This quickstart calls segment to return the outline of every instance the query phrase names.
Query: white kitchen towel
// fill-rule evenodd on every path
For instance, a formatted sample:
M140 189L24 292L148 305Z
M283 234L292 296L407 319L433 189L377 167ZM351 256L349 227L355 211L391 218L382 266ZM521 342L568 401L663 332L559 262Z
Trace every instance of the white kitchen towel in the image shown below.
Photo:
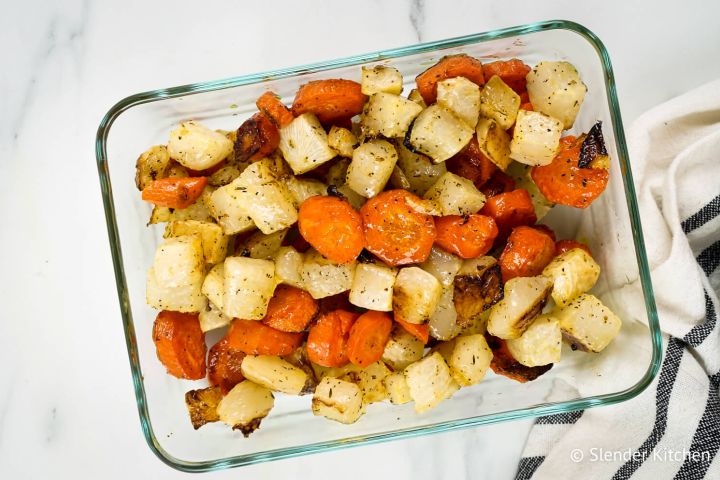
M649 262L663 336L663 359L660 372L648 388L634 399L612 406L538 418L531 429L515 479L552 479L567 478L598 479L681 479L720 478L720 399L717 392L720 379L720 327L718 321L720 282L720 103L720 80L703 86L653 109L639 118L628 131L628 144L638 198ZM617 293L639 309L643 309L638 279L618 288ZM616 381L622 386L623 368L617 368L604 381Z

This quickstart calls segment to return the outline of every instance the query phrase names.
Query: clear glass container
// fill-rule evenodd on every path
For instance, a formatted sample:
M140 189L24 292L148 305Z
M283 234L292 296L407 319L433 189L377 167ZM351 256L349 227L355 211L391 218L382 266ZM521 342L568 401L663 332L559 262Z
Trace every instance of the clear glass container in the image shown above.
M620 402L638 395L652 381L660 365L661 339L612 69L606 49L594 34L578 24L564 21L549 21L288 69L141 93L121 100L104 117L97 132L96 154L123 323L142 430L152 451L169 466L186 471L209 471L353 446L446 431L519 418L564 412ZM516 57L532 65L541 60L566 60L574 63L588 87L588 94L575 125L586 131L597 120L603 120L605 137L612 162L611 179L607 191L584 212L557 206L546 220L562 238L578 237L589 243L604 272L594 292L625 321L619 337L600 355L585 354L564 349L562 361L540 378L524 385L489 373L485 380L472 388L464 388L437 408L422 415L415 414L412 405L373 404L357 423L345 426L311 414L309 397L276 396L276 406L257 432L246 439L223 424L210 424L193 431L184 402L184 392L206 385L170 377L157 359L150 333L156 312L145 304L145 277L162 234L162 227L146 225L151 211L134 186L134 161L150 145L166 143L170 129L184 119L196 119L214 128L234 129L255 110L254 100L268 88L280 94L288 105L300 85L310 80L339 77L360 80L360 65L391 64L403 72L408 92L416 75L443 56L462 52L488 61ZM593 364L602 356L632 347L636 362L624 385L613 388L599 377L589 392L579 393L576 379L593 373ZM609 289L639 275L643 287L636 292L646 311L637 319ZM220 335L210 333L207 344L213 344Z

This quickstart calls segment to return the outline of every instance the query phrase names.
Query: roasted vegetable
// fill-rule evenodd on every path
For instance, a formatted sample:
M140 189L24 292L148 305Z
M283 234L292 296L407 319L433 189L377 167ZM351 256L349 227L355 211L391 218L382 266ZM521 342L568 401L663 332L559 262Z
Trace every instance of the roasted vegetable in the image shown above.
M367 198L372 198L382 191L390 177L398 159L398 155L393 145L384 140L374 140L363 144L354 150L351 162L347 172L347 185L359 194Z
M178 378L197 380L205 377L206 367L205 359L206 347L203 333L200 327L197 314L192 314L169 311L161 311L155 319L152 335L158 358L166 368L169 374Z
M220 308L209 301L205 308L199 313L198 318L201 330L204 332L224 327L230 324L232 320L231 318L223 314Z
M530 197L537 221L541 220L552 208L555 205L545 197L532 179L531 174L533 167L517 162L512 162L507 171L508 175L512 177L515 182L517 189L521 189L526 191ZM535 222L531 221L530 224Z
M250 216L247 208L247 204L244 198L247 187L242 184L237 178L229 184L214 191L211 195L208 203L209 211L221 227L226 235L231 235L246 232L256 228L255 224Z
M385 377L383 381L389 400L395 405L404 404L410 402L412 399L405 375L401 372L395 372Z
M503 281L507 281L516 277L530 277L540 275L545 267L551 262L554 256L555 244L552 232L543 231L540 227L517 226L513 229L499 258Z
M493 355L486 341L485 337L481 334L473 334L475 335L461 336L454 339L452 352L447 361L451 375L456 382L462 386L469 386L480 382L484 377L490 365Z
M262 419L267 416L274 405L274 398L270 390L246 379L234 387L218 404L217 411L220 420L228 425L232 426L233 430L240 430L246 438L259 427Z
M227 339L223 338L209 349L208 356L208 380L211 386L218 386L223 394L227 394L233 387L245 379L242 373L241 366L246 354L239 350L231 347Z
M496 165L482 153L479 146L477 135L475 135L464 149L454 156L445 162L448 170L453 173L469 180L479 189L490 179L497 169ZM484 121L484 118L479 121Z
M475 127L478 120L480 109L481 94L478 85L464 77L456 77L440 81L437 85L437 103L452 111L471 128Z
M351 379L360 387L363 397L363 404L369 404L379 402L388 398L388 394L383 380L392 373L382 361L377 361L356 372L352 372L344 378Z
M452 286L455 276L461 267L463 263L462 259L437 247L433 247L426 261L420 267L427 272L435 276L440 283L444 288Z
M395 68L384 65L377 65L373 67L363 66L361 70L362 74L361 87L362 94L371 95L380 92L388 93L398 95L402 92L402 87L403 81L401 73Z
M213 265L223 261L227 253L229 237L224 234L222 229L219 225L209 222L202 222L194 220L179 220L171 222L167 226L164 235L165 238L169 238L187 235L199 235L201 239L205 263Z
M397 275L392 293L392 309L396 317L410 323L419 324L427 322L436 309L442 293L442 285L433 275L417 267L407 267L401 269Z
M299 116L307 112L315 114L322 124L334 125L361 113L366 97L361 90L361 85L354 81L343 79L329 79L308 82L300 87L295 97L292 107L293 114Z
M381 263L370 263L364 264L362 263L357 265L352 285L349 296L350 303L359 307L377 311L391 311L393 308L393 287L396 281L397 269L386 266Z
M602 122L598 121L593 126L583 140L580 152L578 167L583 168L609 168L609 160L602 130Z
M302 276L304 288L316 299L327 297L349 290L352 286L356 266L355 262L341 264L337 264L325 258L313 249L304 254Z
M475 258L488 252L498 234L498 229L492 217L476 214L463 216L455 215L439 217L435 219L437 233L436 244L445 250L453 253L462 258Z
M411 396L415 404L415 411L419 413L432 409L444 400L451 397L460 387L452 377L449 368L442 356L438 353L433 353L407 367L404 372Z
M564 306L581 294L585 293L594 286L600 274L600 267L586 251L580 248L575 248L557 256L543 269L542 274L552 279L553 283L552 298L558 306Z
M544 61L537 64L527 76L527 89L530 100L535 110L558 119L563 123L563 129L571 128L584 99L587 89L574 66L567 62Z
M334 158L337 153L328 145L328 136L316 116L311 113L304 113L280 130L280 137L279 148L287 162L295 174L301 174L311 170Z
M526 90L526 76L531 71L530 67L517 58L505 61L497 61L483 64L483 73L486 78L489 79L496 75L513 90L519 94Z
M520 110L517 115L514 132L510 146L510 157L519 162L533 166L550 164L558 151L560 138L563 128L562 123L556 119L538 112Z
M294 248L289 246L283 246L277 252L275 258L275 272L276 280L281 283L299 288L303 288L304 284L302 279L303 255Z
M229 347L243 352L249 355L272 355L283 356L291 354L301 343L304 337L303 333L284 332L268 326L259 321L239 319L234 319L226 336Z
M457 313L457 322L462 328L477 320L479 316L503 298L503 290L499 265L493 257L484 256L476 259L465 261L454 279L454 293L453 298L455 309Z
M321 315L310 329L306 346L308 357L311 362L320 366L332 368L346 366L349 361L346 348L350 330L358 315L352 312L339 309L335 309Z
M460 332L460 326L457 321L457 313L454 303L454 291L453 287L444 287L440 299L436 308L428 322L429 332L432 337L439 340L449 340L457 336Z
M196 430L205 424L215 422L221 420L217 412L217 408L222 398L222 393L219 387L209 387L201 389L188 391L185 395L185 401L193 428Z
M170 133L167 149L170 157L189 169L198 171L210 168L224 160L233 150L233 142L224 135L193 121L188 121L180 124L181 125Z
M277 128L281 128L287 126L294 118L289 109L282 103L277 95L269 91L261 95L256 102L256 105L259 111L269 118Z
M203 256L202 244L199 236L195 235L167 238L156 250L153 266L147 272L146 298L148 305L159 310L169 310L177 312L199 312L203 310L206 304L206 300L201 291L205 271Z
M499 76L495 75L490 78L485 85L480 94L480 113L483 117L492 119L499 125L502 130L508 130L515 122L521 102L520 96L502 80Z
M424 198L437 205L443 215L466 215L477 213L483 206L485 202L485 197L474 185L470 180L458 176L452 173L448 172L439 178L435 184L425 193Z
M424 343L397 324L393 329L389 339L386 344L382 357L382 361L389 366L396 372L400 372L406 368L410 364L419 360L423 357L424 349Z
M319 310L318 302L313 299L309 293L301 289L286 285L278 285L275 289L273 296L269 303L266 316L262 321L267 325L278 330L289 332L300 332L304 331L317 314Z
M206 177L185 177L183 178L164 178L150 182L143 190L141 196L143 200L160 207L166 207L174 209L183 209L188 207L194 203L202 194L207 182Z
M476 136L478 142L479 148L483 155L502 171L506 171L512 161L510 157L510 151L511 139L507 132L494 120L485 118L481 118L477 123Z
M241 124L237 131L237 138L234 145L235 162L242 163L261 159L272 153L278 147L280 139L278 129L268 116L262 113L257 113Z
M622 322L613 312L594 296L589 294L583 294L573 300L565 307L555 311L554 315L559 319L564 341L570 345L574 350L580 350L590 352L599 352L605 349L615 336L619 333Z
M379 92L371 95L364 109L361 125L363 133L368 137L373 137L381 135L387 138L404 138L409 126L423 109L420 105L399 95Z
M464 77L481 87L485 81L481 62L477 59L464 54L444 56L439 62L426 70L416 77L417 89L427 105L435 103L437 95L437 83L448 78L460 77Z
M473 135L473 129L445 107L436 104L428 107L417 116L407 132L404 143L408 149L427 155L436 163L443 162L459 152L467 145Z
M410 184L409 190L416 195L424 195L428 189L434 185L438 178L446 172L447 168L444 162L437 164L433 163L427 156L417 153L411 152L401 141L397 141L395 145L398 153L397 167L401 169Z
M270 355L249 355L244 358L241 366L244 377L271 390L281 392L292 395L299 395L303 389L307 380L307 373L284 360L279 357Z
M546 365L559 362L561 357L562 334L558 319L551 315L541 315L535 320L519 338L515 339L507 340L507 348L514 358L520 363L528 367L533 367Z
M135 181L137 188L141 191L151 183L156 180L164 178L167 169L170 164L171 160L166 146L161 145L151 147L140 155L136 163L136 172Z
M275 280L274 262L267 260L244 257L228 257L224 264L224 278L223 311L227 316L251 320L260 320L265 316L267 307L276 285Z
M290 175L284 180L296 209L299 209L302 204L308 199L314 196L323 196L327 195L327 191L328 185L316 179L304 178L300 178Z
M340 155L347 158L352 158L353 151L358 145L358 139L350 130L341 127L333 126L328 133L328 145ZM342 174L342 182L344 183L345 174ZM328 183L335 184L329 180L328 180Z
M547 301L552 287L552 282L546 277L539 276L537 277L519 277L509 280L504 287L504 298L493 307L488 322L487 329L489 333L503 339L513 339L518 338L541 312Z
M243 242L238 246L236 251L240 252L241 256L259 259L272 260L280 249L284 240L288 233L288 229L282 229L267 235L261 232L256 232L251 235Z
M382 356L385 346L389 338L392 327L392 320L390 316L383 312L373 311L371 310L364 313L357 318L350 329L346 348L348 359L354 364L364 368L375 362L379 361Z
M312 401L312 410L314 415L319 415L338 422L348 424L354 423L364 412L364 406L362 393L360 387L354 383L327 376L323 378L317 386Z
M305 240L327 259L337 263L349 263L354 261L360 253L364 245L363 226L360 214L344 199L330 196L326 197L317 196L308 199L302 205L299 212L298 221L299 232Z
M528 367L518 362L509 351L505 340L490 335L486 335L487 342L493 353L493 358L490 366L495 374L502 375L521 383L534 380L548 371L552 368L553 364L533 367Z

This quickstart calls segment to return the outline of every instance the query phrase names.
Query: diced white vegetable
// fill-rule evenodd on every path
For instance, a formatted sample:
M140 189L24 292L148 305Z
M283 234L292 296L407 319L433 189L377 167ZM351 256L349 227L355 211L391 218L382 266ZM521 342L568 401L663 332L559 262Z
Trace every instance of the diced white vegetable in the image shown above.
M445 287L443 291L437 306L433 314L429 320L429 332L432 337L441 340L449 340L457 336L460 332L460 326L457 321L457 312L454 305L453 296L453 287Z
M389 181L391 186L396 189L410 190L411 186L404 172L396 165L394 168Z
M428 155L436 163L443 162L459 152L468 144L474 133L473 128L469 126L448 109L437 104L428 107L417 116L406 139L414 149L421 153Z
M386 377L392 373L382 361L377 361L353 375L357 378L357 383L360 388L363 395L363 403L368 404L383 401L389 397L383 381Z
M458 257L439 248L433 247L426 261L420 265L421 268L436 277L444 288L452 286L456 275L462 266L463 260Z
M199 235L201 239L205 262L212 265L223 261L227 253L227 249L229 237L224 234L222 229L219 225L209 222L202 222L194 220L179 220L171 222L167 226L164 235L165 238L187 235Z
M279 148L284 158L290 166L295 174L301 174L316 168L335 157L336 153L328 144L328 138L326 133L316 116L311 113L305 113L295 118L289 125L280 129L280 139Z
M496 165L501 171L506 171L512 161L510 157L510 147L511 139L507 132L500 127L493 119L481 118L478 122L476 132L479 147L482 153Z
M332 163L325 178L327 184L338 187L345 185L348 167L350 162L348 158L340 158ZM352 151L350 151L349 158L352 157Z
M224 263L221 263L214 266L205 277L203 282L201 292L207 297L210 302L222 310L223 306L224 284Z
M212 221L213 217L209 208L209 200L207 203L201 198L189 206L183 209L171 209L167 207L154 206L149 220L149 224L155 224L181 220ZM255 227L250 220L251 228Z
M377 311L392 311L393 307L393 287L397 273L397 269L377 263L361 263L356 266L352 286L350 290L349 299L350 303L359 307Z
M490 256L482 256L474 259L466 260L453 281L454 295L454 304L458 315L457 322L463 327L477 321L482 314L501 299L503 295L501 273L500 269L495 258Z
M302 370L296 367L279 357L270 355L246 355L241 364L241 370L244 377L271 390L281 392L292 395L299 395L303 389L308 375Z
M302 279L303 259L303 255L297 251L294 247L288 246L283 246L277 251L275 259L275 270L276 280L281 283L293 286L299 288L304 288Z
M365 107L361 123L362 130L366 136L371 137L379 135L389 138L403 138L413 120L415 119L422 110L421 106L414 102L401 96L387 93L376 93L371 95Z
M567 62L542 61L527 75L527 89L529 97L534 109L562 121L564 130L571 128L584 99L587 89L574 66Z
M396 372L401 371L410 364L419 360L423 357L424 349L424 343L418 339L401 327L397 326L393 330L382 355L382 360Z
M147 273L146 300L149 305L160 310L169 310L181 312L200 312L205 308L206 300L201 291L204 275L204 262L201 239L196 235L190 235L166 239L156 250L153 266Z
M240 429L246 436L259 427L261 421L270 411L274 405L274 398L270 390L249 380L244 380L238 384L226 395L222 399L218 405L217 412L220 420L236 429Z
M437 103L447 108L452 111L471 128L475 128L480 112L480 103L481 95L479 86L473 82L463 77L455 77L443 80L437 83Z
M558 150L563 127L562 123L556 119L537 112L521 110L518 113L513 136L510 146L510 157L517 161L528 165L539 166L551 163Z
M506 344L511 355L521 364L530 367L546 365L559 362L561 357L562 333L558 319L551 315L541 315L535 320L519 338L515 339L507 340Z
M214 191L210 197L208 205L211 214L220 225L226 235L231 235L246 232L256 228L255 224L250 216L246 207L245 194L247 187L245 187L239 179L235 179L233 182Z
M343 157L351 158L354 149L358 144L358 139L351 131L345 128L334 126L332 126L328 135L328 143L330 147ZM343 182L344 180L344 173L343 175Z
M408 99L413 101L419 105L423 108L426 108L427 106L422 96L417 89L412 89L408 95Z
M398 95L402 92L402 84L403 82L401 73L396 68L383 65L377 65L373 67L365 66L362 67L361 85L361 92L366 95L372 95L379 92L383 92Z
M455 339L453 351L449 358L448 363L452 377L462 386L468 386L473 385L481 381L484 377L490 365L493 355L485 339L484 335L480 334L461 336Z
M436 352L407 367L404 372L411 396L415 403L415 411L419 413L432 409L444 400L451 397L460 387L452 377L448 366L442 356Z
M514 91L498 76L494 75L485 84L480 95L480 114L484 117L492 119L496 121L502 130L508 130L515 122L521 102L520 96Z
M185 167L195 170L203 170L212 167L227 157L233 150L233 143L225 136L200 124L193 121L188 121L180 124L178 128L172 131L168 143L168 152L170 157Z
M238 251L241 251L243 256L249 256L250 258L272 260L280 249L288 231L287 229L282 229L267 235L261 232L257 232L251 235L242 245Z
M518 189L522 188L529 193L538 221L542 219L552 208L554 204L547 200L545 196L540 191L532 179L531 174L532 167L518 162L512 162L509 167L506 173L514 179L515 183L515 188Z
M265 316L268 304L276 286L274 273L274 262L268 260L256 259L245 257L229 257L225 259L224 270L223 312L230 317L251 320L260 320Z
M396 372L385 377L383 381L391 403L396 404L404 404L412 401L412 399L405 375L401 372Z
M392 309L396 316L409 323L419 324L427 322L434 312L442 294L442 286L436 277L418 267L407 267L401 269L395 281L392 300Z
M545 268L542 273L553 281L552 297L556 304L562 307L578 296L590 290L595 284L600 274L600 267L591 256L583 249L575 248L561 254L554 258Z
M449 172L447 172L439 178L435 184L427 191L423 198L432 202L438 206L443 215L466 215L477 213L483 206L485 202L485 195L476 188L472 181Z
M142 190L154 181L165 177L166 172L171 160L166 146L161 145L151 147L140 155L136 163L136 172L135 181L138 189Z
M356 266L355 262L344 264L335 264L324 257L314 250L310 250L304 254L303 270L302 273L303 284L312 297L316 299L324 298L330 296L349 290L352 286Z
M363 396L359 386L354 383L327 376L323 378L318 384L315 390L312 401L312 410L314 415L323 416L327 418L341 423L350 424L358 420L364 412Z
M346 364L342 367L326 367L311 363L311 367L317 380L327 377L347 379L353 377L362 370L362 368L351 363Z
M390 177L397 161L398 155L393 145L384 140L372 140L361 145L354 150L352 159L347 172L347 185L359 194L367 198L371 198L378 194L384 188Z
M294 205L292 198L285 183L280 180L275 161L271 159L264 159L253 163L245 169L238 179L229 185L236 185L240 200L242 200L244 209L263 233L268 234L287 228L297 222L297 210Z
M615 336L619 333L622 322L615 314L598 299L590 294L583 294L573 300L565 307L553 313L559 320L565 342L570 344L573 349L592 352L599 352L605 349Z
M434 185L438 178L447 172L447 168L444 162L437 164L433 163L427 156L412 152L406 148L402 141L396 141L396 149L398 153L398 159L397 166L402 170L410 185L409 190L413 193L420 196L424 195L430 187Z
M487 327L489 333L503 339L513 339L518 338L541 312L546 303L552 288L552 280L542 276L534 277L518 277L508 280L504 287L504 298L492 308Z
M285 181L294 205L296 209L299 209L303 202L309 198L315 196L320 196L327 195L327 185L318 180L312 179L300 178L290 175Z
M232 318L225 316L219 308L209 301L205 308L199 314L199 321L201 329L204 332L210 331L219 328L221 328L230 324L232 320Z

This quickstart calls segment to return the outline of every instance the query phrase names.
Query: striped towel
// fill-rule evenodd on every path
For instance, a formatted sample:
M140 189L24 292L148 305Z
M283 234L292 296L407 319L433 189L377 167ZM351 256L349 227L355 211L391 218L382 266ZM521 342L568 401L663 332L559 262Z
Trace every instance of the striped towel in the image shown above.
M663 359L660 372L648 388L636 398L617 405L538 418L531 429L515 479L547 479L570 478L597 479L681 479L720 478L720 400L717 393L720 380L720 327L717 323L720 286L720 108L720 79L657 107L640 117L628 131L628 140L652 278L664 340ZM628 303L641 302L637 280L621 288Z

